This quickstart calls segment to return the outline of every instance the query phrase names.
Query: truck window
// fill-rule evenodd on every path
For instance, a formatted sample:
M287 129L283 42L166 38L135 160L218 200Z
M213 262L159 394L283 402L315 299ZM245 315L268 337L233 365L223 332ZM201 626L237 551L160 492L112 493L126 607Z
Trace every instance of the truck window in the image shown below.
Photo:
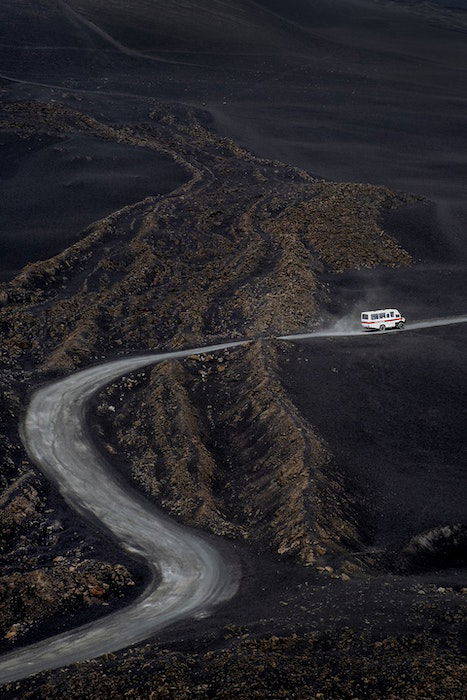
M385 313L383 312L384 313L380 313L379 316L380 319L384 319L385 317Z
M364 319L368 319L368 314L362 314L362 318Z
M371 314L371 319L374 320L378 319L378 314L373 314L375 313Z
M390 313L390 317L393 318L394 318L394 313L392 310Z

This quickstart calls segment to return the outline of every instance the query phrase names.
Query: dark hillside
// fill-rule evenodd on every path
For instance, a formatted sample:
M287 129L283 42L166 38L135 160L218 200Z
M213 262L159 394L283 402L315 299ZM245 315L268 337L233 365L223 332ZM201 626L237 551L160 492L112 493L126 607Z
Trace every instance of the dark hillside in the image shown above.
M335 700L459 700L464 697L465 666L461 648L466 592L465 450L466 158L467 2L457 0L2 0L0 11L0 603L0 646L13 654L12 673L25 678L4 688L6 698L276 698ZM234 552L242 567L238 592L221 606L174 608L177 619L147 596L148 569L126 540L114 541L98 516L125 522L114 507L93 509L84 496L76 513L27 456L20 432L32 392L42 384L113 359L247 338L253 343L147 367L103 386L87 405L55 422L56 402L50 400L40 434L51 463L59 464L69 446L76 484L107 493L113 469L136 516L134 530L142 533L140 504L177 522L169 553L175 553L189 524L202 550ZM409 323L404 331L358 334L361 310L398 307ZM44 646L27 650L39 670L59 665L79 658L73 641L82 634L88 658L110 648L113 653L27 678L32 667L19 661L20 650L42 638ZM276 337L320 328L354 332L287 343ZM155 596L176 595L164 578L172 565L154 575ZM131 605L140 596L132 640L145 640L127 649ZM90 625L53 646L49 637L84 623ZM146 639L149 624L163 616L174 623ZM188 572L195 603L201 567ZM151 536L160 570L161 532ZM64 469L60 489L71 488L70 470ZM458 325L429 326L435 316ZM66 384L70 407L77 396ZM96 455L106 460L98 475ZM85 436L91 440L80 463Z

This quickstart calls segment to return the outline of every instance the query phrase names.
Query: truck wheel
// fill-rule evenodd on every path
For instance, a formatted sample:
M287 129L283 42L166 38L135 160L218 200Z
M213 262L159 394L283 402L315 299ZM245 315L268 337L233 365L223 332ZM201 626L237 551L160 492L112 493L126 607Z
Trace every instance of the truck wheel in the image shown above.
M402 321L398 323L397 326L399 329L403 329L404 325L404 321L403 323Z
M381 331L384 331L386 327L385 324L381 324L379 327L380 332Z

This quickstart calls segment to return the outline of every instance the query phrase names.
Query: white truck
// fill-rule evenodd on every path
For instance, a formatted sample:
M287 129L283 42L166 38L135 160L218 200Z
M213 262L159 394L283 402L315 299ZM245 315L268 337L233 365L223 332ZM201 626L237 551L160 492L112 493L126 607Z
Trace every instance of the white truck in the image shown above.
M376 330L383 331L390 328L403 328L405 323L405 319L397 309L379 309L381 310L365 311L361 313L361 323L363 330Z

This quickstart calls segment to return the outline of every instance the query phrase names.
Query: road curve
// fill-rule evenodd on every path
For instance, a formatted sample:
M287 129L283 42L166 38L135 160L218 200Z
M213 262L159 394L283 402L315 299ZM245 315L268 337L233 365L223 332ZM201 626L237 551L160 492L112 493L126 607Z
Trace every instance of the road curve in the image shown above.
M145 639L157 631L179 619L201 614L214 605L233 597L238 587L240 569L234 558L227 558L197 533L176 523L151 504L138 499L119 484L103 459L99 458L86 432L84 416L86 402L98 389L120 376L147 365L242 345L249 341L223 343L201 348L120 359L84 370L39 389L31 399L22 428L22 438L31 458L52 481L56 483L65 499L72 507L88 516L94 516L113 534L128 552L141 554L152 572L151 581L138 599L127 607L88 624L5 655L0 659L0 682L5 683L24 678L38 672L56 668L118 650Z
M22 438L31 458L51 481L57 484L65 500L75 509L87 516L97 518L117 539L128 552L141 554L153 574L146 589L136 601L123 609L80 627L7 654L0 658L0 684L16 681L42 671L53 669L115 651L141 641L179 619L200 615L216 604L231 598L237 592L241 569L236 561L223 555L198 533L173 521L149 502L137 499L119 484L105 462L95 451L86 431L84 416L86 402L100 388L118 377L137 369L166 360L177 359L244 345L252 341L246 340L224 343L187 350L144 355L116 360L80 371L66 378L40 388L31 399L22 428ZM367 335L358 330L337 325L332 328L306 333L277 337L288 341L325 337ZM467 315L407 324L407 330L440 326L467 322Z

